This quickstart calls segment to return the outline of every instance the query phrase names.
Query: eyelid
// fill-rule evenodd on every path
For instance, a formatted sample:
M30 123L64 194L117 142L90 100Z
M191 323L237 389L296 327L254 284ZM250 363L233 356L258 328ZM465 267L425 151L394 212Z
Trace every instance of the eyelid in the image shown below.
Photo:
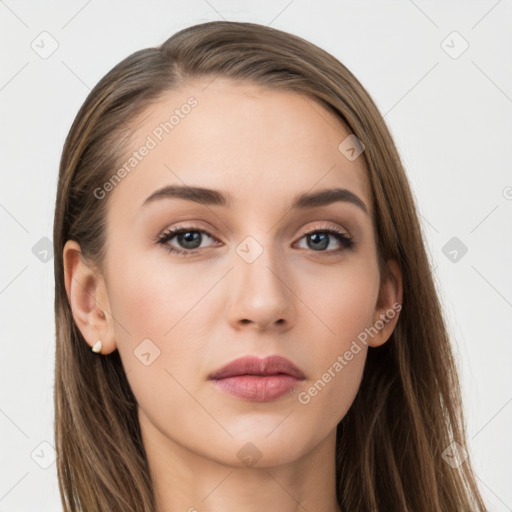
M210 228L204 228L190 221L188 224L179 224L175 226L165 228L156 238L156 241L164 237L168 233L182 230L198 231L206 235L219 241L218 237L213 234L212 233ZM353 239L353 237L348 229L339 226L333 222L329 221L320 221L321 225L314 225L303 230L300 234L300 238L306 235L322 230L330 230L332 229L340 232Z
M326 221L322 221L321 225L315 225L310 228L306 228L302 233L301 237L302 236L318 231L323 230L333 230L338 231L346 235L351 238L353 238L349 230L343 227L340 227L336 224L332 222Z
M163 239L168 235L172 235L171 238L172 238L181 232L196 231L201 233L215 240L219 241L217 237L211 233L211 229L210 231L201 227L197 225L191 224L186 224L184 225L180 225L169 227L163 230L154 240L156 242Z

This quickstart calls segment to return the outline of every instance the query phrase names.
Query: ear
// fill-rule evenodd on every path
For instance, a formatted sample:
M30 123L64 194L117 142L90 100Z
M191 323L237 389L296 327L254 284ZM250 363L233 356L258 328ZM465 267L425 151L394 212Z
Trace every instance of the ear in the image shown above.
M63 251L65 286L73 317L76 324L91 349L99 339L103 346L101 353L106 354L110 353L116 349L116 345L112 318L105 280L99 270L88 264L83 257L80 246L76 241L68 240L65 245Z
M390 337L397 323L402 306L403 290L403 285L401 269L396 260L387 260L386 266L382 280L378 300L376 306L372 332L376 331L378 332L368 339L368 344L373 347L377 347L383 345Z

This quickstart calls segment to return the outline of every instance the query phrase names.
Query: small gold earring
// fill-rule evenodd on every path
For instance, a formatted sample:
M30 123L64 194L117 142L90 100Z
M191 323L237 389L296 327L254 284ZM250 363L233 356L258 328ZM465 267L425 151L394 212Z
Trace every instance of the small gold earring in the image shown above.
M102 347L102 341L100 340L98 340L92 348L92 351L96 353L101 353Z

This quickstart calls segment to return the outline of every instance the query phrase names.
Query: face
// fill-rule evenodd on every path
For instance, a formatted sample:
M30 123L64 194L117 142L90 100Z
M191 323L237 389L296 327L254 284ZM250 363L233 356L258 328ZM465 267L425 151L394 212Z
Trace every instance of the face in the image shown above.
M246 453L270 465L293 461L334 436L336 427L353 402L361 380L368 344L384 343L388 325L374 337L364 335L390 306L378 307L380 278L372 219L373 208L363 155L350 159L338 147L351 133L335 116L318 103L298 93L277 91L218 78L205 88L207 80L167 94L144 113L123 163L128 163L119 183L104 188L108 202L107 253L103 275L114 343L104 351L118 350L139 407L139 417L144 437L170 449L176 447L231 466L247 465ZM230 362L249 355L258 360L216 381L209 377ZM268 356L280 356L290 361L300 372L262 362ZM213 193L167 191L154 194L167 186L209 188ZM296 201L302 195L337 189L343 192L320 195L316 199Z

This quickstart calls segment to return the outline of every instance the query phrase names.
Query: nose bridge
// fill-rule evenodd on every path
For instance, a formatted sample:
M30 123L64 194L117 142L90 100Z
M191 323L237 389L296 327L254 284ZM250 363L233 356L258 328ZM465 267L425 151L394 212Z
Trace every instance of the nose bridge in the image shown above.
M289 315L293 300L293 295L290 290L289 276L282 252L275 244L271 234L262 229L257 234L248 236L239 243L235 250L235 281L231 298L232 302L231 321L249 320L259 324L267 324L282 319L290 321Z
M236 253L240 261L236 264L245 282L252 287L261 285L265 288L269 288L267 292L282 293L284 275L279 275L285 273L286 263L283 261L281 248L276 246L271 233L261 233L254 235L248 235L236 248Z

